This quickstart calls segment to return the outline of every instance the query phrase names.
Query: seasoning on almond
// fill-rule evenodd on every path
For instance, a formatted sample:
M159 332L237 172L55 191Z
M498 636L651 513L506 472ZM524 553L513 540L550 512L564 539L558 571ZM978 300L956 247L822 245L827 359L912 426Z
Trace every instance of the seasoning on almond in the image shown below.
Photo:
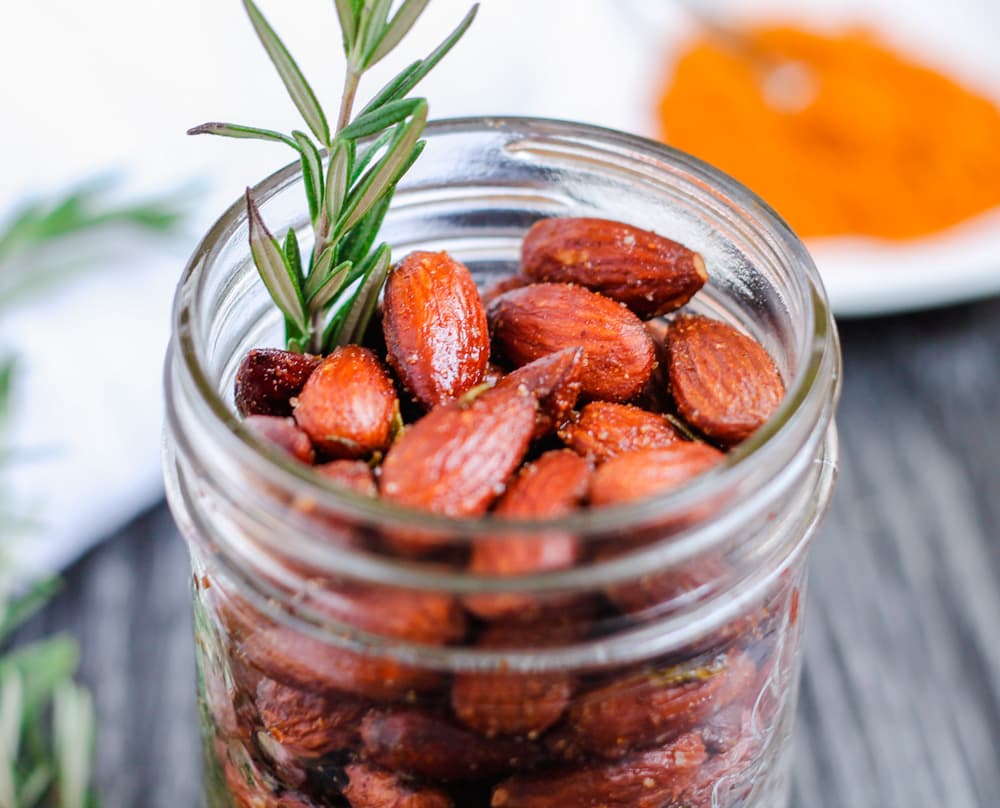
M681 308L700 290L709 278L701 255L678 243L655 233L620 222L596 218L548 218L536 222L525 236L522 249L522 272L534 281L575 283L589 288L626 305L643 320Z

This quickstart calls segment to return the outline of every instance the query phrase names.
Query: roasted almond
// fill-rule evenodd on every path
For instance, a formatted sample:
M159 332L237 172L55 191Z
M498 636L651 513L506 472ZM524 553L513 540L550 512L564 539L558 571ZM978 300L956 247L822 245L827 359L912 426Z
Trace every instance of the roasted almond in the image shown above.
M240 415L261 415L288 416L292 414L290 399L297 395L321 359L315 356L299 354L277 349L251 349L243 359L237 372L235 383L235 402Z
M678 441L664 447L632 451L617 455L597 468L591 482L590 501L593 506L603 506L635 501L663 493L679 486L716 465L724 459L723 453L705 443L686 441Z
M602 463L619 454L640 449L665 447L680 440L676 431L663 416L649 412L638 407L608 402L591 402L582 408L578 415L558 430L559 436L567 446L579 454L597 463Z
M619 222L595 218L549 218L535 223L524 238L522 250L522 272L535 281L575 283L589 288L626 305L643 320L680 308L703 287L708 278L704 261L699 254L676 242L652 232Z
M499 354L518 367L565 348L582 348L584 353L581 383L582 394L587 398L626 402L640 392L649 378L655 362L652 340L639 319L625 307L606 297L579 286L556 283L543 283L512 290L498 297L490 304L488 315L494 344Z
M330 696L312 693L288 686L267 678L262 678L256 689L255 702L264 727L268 734L290 754L310 758L319 757L356 744L360 738L358 726L369 706L364 702L347 696Z
M492 300L508 291L528 285L533 281L525 275L513 275L501 279L485 290L481 295L484 305L488 305Z
M536 424L533 437L539 439L549 434L568 418L581 392L581 381L584 368L584 355L582 347L564 349L526 364L498 380L497 385L520 387L532 393L538 401L539 406L536 416Z
M577 769L526 775L518 774L496 785L491 800L491 808L564 808L590 806L594 808L669 808L684 805L677 800L691 786L706 758L704 745L698 733L689 733L662 747L648 750L614 763L584 763Z
M774 361L759 343L725 323L699 315L684 315L676 318L671 324L667 335L668 369L670 388L678 411L684 420L709 437L726 445L732 445L746 439L772 415L784 397L784 385Z
M573 675L563 671L547 673L507 672L472 672L456 674L452 687L451 700L454 713L463 723L489 738L499 735L535 737L553 725L562 715L569 703L574 687ZM558 626L551 630L549 624L493 624L483 632L476 644L482 648L535 648L561 639Z
M377 496L377 487L374 474L368 463L360 460L337 460L318 465L313 469L322 477L336 486L352 491L357 494L373 498Z
M536 461L524 467L496 506L495 515L501 518L541 519L561 516L575 509L586 495L591 471L588 463L568 450L555 450L544 454ZM559 533L539 535L513 535L477 540L473 545L469 569L474 574L488 576L514 576L570 567L578 560L580 553L579 539L571 534ZM530 594L503 593L470 595L465 598L465 606L477 616L491 620L537 612L541 604Z
M388 452L382 466L380 486L382 497L392 502L430 512L455 517L482 515L503 491L506 481L521 462L531 439L535 424L536 400L529 392L513 387L499 387L482 392L470 402L460 401L439 405L403 432ZM436 549L438 538L414 532L410 537L395 530L388 539L398 551L412 553Z
M676 738L693 729L708 716L732 702L740 694L740 687L753 680L756 669L746 656L735 652L699 666L689 664L660 669L647 670L623 676L578 696L567 712L564 735L553 743L554 749L562 748L566 757L572 758L581 754L614 759L624 756L632 750L661 744Z
M453 808L454 804L450 797L440 789L414 783L394 773L363 763L351 763L343 769L348 781L342 793L352 808Z
M477 288L468 269L445 253L415 252L406 256L390 273L385 286L383 309L383 328L389 363L407 390L427 408L449 401L463 394L483 381L489 360L490 345L484 307Z
M244 421L245 426L256 435L280 448L296 459L307 464L312 464L315 459L315 453L311 442L307 434L299 428L291 418L277 416L259 415L250 415Z
M415 709L401 709L394 711L373 711L362 721L361 732L365 756L382 767L415 776L444 781L459 780L474 780L498 775L530 763L531 747L514 740L500 737L488 739L474 731L434 714Z
M294 409L294 419L321 452L330 458L359 458L388 447L391 438L393 421L398 411L398 401L393 383L384 367L371 350L354 345L338 347L315 369L298 396Z

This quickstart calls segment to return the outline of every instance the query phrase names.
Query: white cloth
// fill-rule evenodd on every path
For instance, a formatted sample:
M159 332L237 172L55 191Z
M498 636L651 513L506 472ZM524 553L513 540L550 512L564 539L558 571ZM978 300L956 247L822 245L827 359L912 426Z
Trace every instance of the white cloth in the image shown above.
M184 137L187 127L213 119L280 129L304 128L236 0L178 0L138 3L121 0L38 0L7 4L0 39L0 117L2 128L0 214L28 195L44 194L109 167L124 168L139 195L202 181L187 235L171 246L143 246L19 307L0 321L0 352L16 352L24 371L18 385L14 441L36 456L13 473L16 501L41 526L21 548L23 564L36 571L56 570L160 496L161 364L173 286L196 237L244 188L292 159L279 145ZM581 120L652 134L652 109L668 48L659 42L691 28L683 13L663 0L485 0L470 34L420 88L432 102L432 116L522 114ZM337 28L331 0L259 0L329 109L337 102L342 74ZM890 20L898 37L915 36L923 51L936 59L961 5L918 0L851 1L838 4L869 19L874 12ZM424 54L463 15L471 0L434 0L399 57L391 57L361 89L370 93L405 63ZM992 0L966 0L965 4L995 20ZM972 49L960 67L972 76L982 72ZM757 0L735 4L759 10ZM795 10L797 0L775 3Z

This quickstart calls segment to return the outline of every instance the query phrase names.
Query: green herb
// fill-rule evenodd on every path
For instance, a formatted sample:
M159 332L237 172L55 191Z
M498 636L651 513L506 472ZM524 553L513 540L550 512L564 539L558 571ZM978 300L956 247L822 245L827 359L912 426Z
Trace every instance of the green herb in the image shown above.
M116 204L107 199L117 184L108 177L85 182L56 198L30 202L15 210L0 228L0 307L11 303L22 293L36 288L48 279L35 259L42 249L77 237L88 236L98 230L115 227L131 227L147 232L166 233L173 231L183 218L182 206L172 199L164 198L132 203Z
M427 120L427 100L407 96L460 39L473 20L479 5L474 5L458 26L430 55L409 65L387 84L351 119L362 75L396 48L427 6L429 0L404 0L391 15L392 0L335 0L346 61L343 95L333 130L315 94L283 43L251 0L243 2L255 30L312 136L299 130L288 133L230 123L207 123L189 130L189 134L207 134L272 141L288 145L299 153L314 239L306 267L303 263L295 231L289 230L281 244L268 230L249 188L246 195L251 253L261 278L284 318L287 347L298 352L326 353L336 346L363 340L391 262L389 246L375 243L398 181L420 155L424 144L420 139Z

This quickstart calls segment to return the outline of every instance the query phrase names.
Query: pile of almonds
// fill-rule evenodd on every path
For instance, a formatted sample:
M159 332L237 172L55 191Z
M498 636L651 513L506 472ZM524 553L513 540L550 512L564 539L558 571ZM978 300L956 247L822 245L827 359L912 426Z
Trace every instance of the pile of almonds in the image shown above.
M236 379L236 403L247 427L310 466L333 486L446 517L546 518L656 496L711 468L766 421L784 397L783 379L761 345L726 323L679 311L709 279L702 256L664 237L613 220L564 218L539 221L524 238L521 271L481 295L468 269L445 253L417 252L406 256L388 275L381 312L383 343L343 346L324 358L259 348L246 355ZM237 806L389 808L535 808L591 806L708 808L717 781L750 764L759 752L749 717L774 668L774 628L794 609L790 586L683 656L596 675L502 672L443 675L337 648L269 622L233 597L218 607L225 672L201 660L205 699L214 723L217 759ZM710 564L693 570L671 571L602 594L602 605L555 610L523 593L450 595L342 587L332 617L376 634L428 645L464 644L486 649L541 648L583 640L595 618L579 616L603 607L623 620L706 583L720 572ZM512 576L571 567L615 548L588 548L570 533L479 539L461 551L430 532L398 529L381 531L376 550L393 556L460 563L475 575Z

